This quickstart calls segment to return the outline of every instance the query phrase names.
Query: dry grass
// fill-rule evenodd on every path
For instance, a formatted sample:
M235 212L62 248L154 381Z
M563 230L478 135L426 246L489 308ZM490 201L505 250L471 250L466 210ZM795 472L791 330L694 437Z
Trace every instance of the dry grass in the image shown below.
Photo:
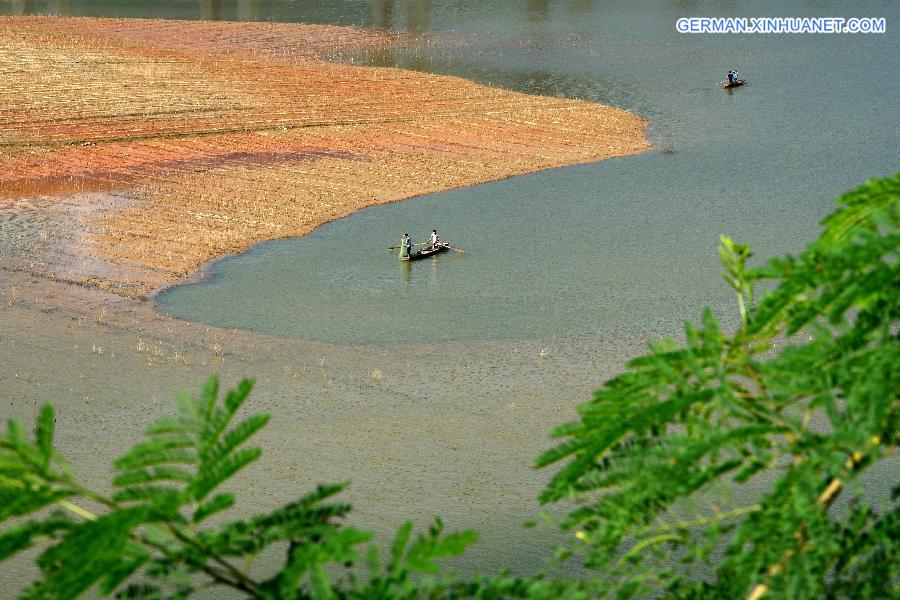
M395 41L383 34L352 28L282 24L13 17L0 19L0 191L0 199L39 193L60 194L83 189L133 189L140 202L94 218L76 253L93 258L72 278L138 298L184 279L212 257L240 251L261 240L305 234L321 224L371 205L551 167L636 153L648 149L643 120L627 112L585 102L512 93L453 78L387 68L367 68L333 64L317 58L349 49L388 46Z

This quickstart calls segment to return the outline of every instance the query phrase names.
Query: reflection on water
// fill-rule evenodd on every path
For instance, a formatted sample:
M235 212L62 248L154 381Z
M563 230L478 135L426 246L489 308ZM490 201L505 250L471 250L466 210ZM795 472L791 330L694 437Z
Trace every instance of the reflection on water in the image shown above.
M376 28L393 29L415 34L428 31L431 20L432 8L430 0L422 0L407 2L402 2L399 8L394 0L374 0L370 1L371 9L371 19L366 25Z
M527 0L526 5L527 13L529 20L536 21L541 21L546 19L549 13L550 5L550 0Z
M402 277L404 282L408 284L412 282L412 263L409 261L399 261Z
M437 13L444 16L468 11L470 7L462 3L434 3L430 0L372 0L365 2L350 0L201 0L197 2L185 2L181 0L161 0L148 4L141 0L94 0L90 2L71 2L67 0L6 0L0 4L0 14L30 14L74 16L135 17L250 21L269 20L287 22L327 22L397 30L414 34L430 31L433 17ZM530 22L538 22L548 18L554 4L548 0L528 0L522 10ZM572 0L563 5L572 13L585 12L591 4L589 0Z
M202 0L200 3L200 18L208 20L221 20L222 18L221 0ZM242 2L238 2L238 7L245 3Z

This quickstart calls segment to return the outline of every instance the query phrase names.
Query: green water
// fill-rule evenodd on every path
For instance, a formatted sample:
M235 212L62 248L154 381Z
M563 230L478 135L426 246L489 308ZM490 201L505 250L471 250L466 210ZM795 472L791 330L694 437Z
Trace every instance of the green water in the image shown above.
M737 312L719 275L715 249L720 232L751 243L763 255L797 250L814 236L834 197L865 179L891 173L898 165L897 78L873 84L900 67L896 35L864 36L787 35L753 36L687 36L674 32L674 19L690 12L677 4L494 2L489 9L435 4L424 23L447 40L446 47L365 57L358 60L421 68L528 92L584 98L624 107L651 119L650 135L659 149L646 155L540 173L367 210L326 226L307 237L264 244L243 255L217 262L204 282L179 287L159 297L165 311L180 317L281 335L345 342L423 341L482 338L545 338L629 331L670 332L710 303L726 318ZM385 250L406 230L421 240L434 227L450 242L469 251L405 265ZM730 95L713 85L733 65L750 83ZM796 14L768 3L743 7L737 15ZM403 28L417 3L398 5L390 24ZM802 14L841 15L840 3L820 3ZM899 11L882 7L859 7L854 14L896 16ZM360 5L350 3L343 22L370 22L353 14Z
M212 265L205 280L176 288L158 297L164 311L182 318L285 336L353 343L523 338L535 339L628 332L670 333L709 304L728 321L737 312L719 274L715 248L719 233L751 243L760 255L796 251L814 237L835 196L867 179L893 173L900 163L898 103L900 55L895 27L900 21L900 4L862 1L849 10L844 2L751 2L706 6L679 2L502 1L490 2L159 2L149 8L140 2L3 3L0 8L93 15L278 20L352 24L434 34L441 42L377 55L342 58L364 64L388 64L450 74L525 92L582 98L627 108L651 120L649 134L657 149L646 155L549 171L370 209L325 226L305 238L267 243ZM885 16L889 32L878 35L686 35L675 32L675 19L685 16ZM444 239L468 251L404 265L386 250L405 230L420 240L436 226ZM731 94L713 85L733 66L750 82Z

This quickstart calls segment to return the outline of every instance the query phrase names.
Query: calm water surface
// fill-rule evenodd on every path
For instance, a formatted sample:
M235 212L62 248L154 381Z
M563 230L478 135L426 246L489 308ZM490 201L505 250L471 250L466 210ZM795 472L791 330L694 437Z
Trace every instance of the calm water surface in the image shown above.
M796 251L813 238L834 197L867 179L892 173L898 167L898 114L900 53L895 28L900 21L900 4L862 1L849 10L843 1L730 3L543 1L502 0L494 2L158 2L151 9L141 2L5 2L0 9L119 16L331 22L435 34L442 42L374 55L348 57L361 64L386 64L450 74L525 92L581 98L620 106L647 117L656 150L645 155L539 173L366 210L326 226L304 238L267 243L212 265L210 279L173 289L158 298L167 312L183 318L286 336L354 343L548 337L631 331L669 332L710 304L723 316L735 313L728 290L720 280L715 248L720 233L751 243L760 255ZM886 16L889 32L881 35L685 35L675 32L674 21L681 16ZM469 251L403 265L388 250L405 230L420 240L436 226L444 239ZM750 83L731 94L714 86L734 66Z

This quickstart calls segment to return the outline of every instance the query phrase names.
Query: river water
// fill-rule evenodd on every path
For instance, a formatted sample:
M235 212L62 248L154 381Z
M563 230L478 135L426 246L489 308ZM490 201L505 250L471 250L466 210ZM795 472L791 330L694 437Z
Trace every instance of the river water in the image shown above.
M574 409L650 337L672 334L709 304L729 323L737 311L719 275L715 246L720 233L751 243L761 256L798 250L814 237L835 196L869 178L887 175L898 167L900 133L896 2L859 2L851 11L839 1L740 3L540 1L448 2L204 2L162 1L24 2L0 1L0 13L303 21L386 27L416 35L428 31L434 40L390 53L342 57L364 64L388 64L457 75L518 91L583 98L627 108L649 119L655 150L639 156L549 171L372 208L320 228L305 238L266 243L210 266L210 279L173 289L159 298L164 310L190 323L136 310L129 326L107 326L107 310L51 311L52 295L25 276L0 287L0 372L11 415L30 422L40 401L58 405L61 450L92 483L107 481L109 458L124 450L181 386L196 390L209 373L220 372L229 386L244 375L258 378L253 407L274 414L262 440L264 459L238 481L247 512L278 505L319 481L350 480L355 521L387 540L397 524L410 517L423 524L439 513L452 528L475 527L483 540L460 565L489 571L505 567L530 574L541 567L555 539L519 527L539 510L535 497L551 473L529 468L552 426L574 417ZM673 25L679 16L885 16L889 32L882 35L680 35ZM420 240L433 228L468 255L450 254L404 266L387 250L406 229ZM729 68L738 68L749 84L729 94L714 85ZM897 476L895 463L875 476L870 488L883 497ZM25 571L0 572L0 597L20 587ZM229 332L202 323L259 332Z
M898 80L887 75L900 67L896 35L683 35L674 30L677 17L709 14L677 3L508 2L486 3L389 3L279 4L263 16L393 27L411 34L427 29L438 41L390 53L350 58L363 63L389 64L457 75L524 92L582 98L624 107L648 118L656 150L646 155L544 172L369 209L328 225L303 238L270 242L211 266L211 277L159 296L165 311L179 317L284 336L352 343L518 338L536 339L630 331L668 331L712 304L727 322L737 311L719 275L715 248L720 233L751 243L760 255L796 251L815 236L818 223L840 193L866 179L891 173L898 166ZM405 230L422 240L433 228L468 255L449 253L409 266L387 251ZM718 15L796 15L796 11L769 2L713 11ZM731 94L714 85L733 66L750 82ZM803 15L849 16L842 2L818 2ZM898 9L885 4L855 7L853 15L900 16Z
M391 28L414 37L427 31L429 43L372 55L341 57L362 64L392 65L455 75L524 92L580 98L620 106L648 118L656 150L646 155L543 172L366 210L326 226L303 238L266 243L211 265L209 279L172 289L157 298L166 312L181 318L282 336L355 343L484 339L535 339L630 332L668 332L710 304L727 323L736 310L720 277L715 248L721 233L752 244L760 256L796 251L814 237L835 196L869 178L892 174L900 157L900 93L898 41L889 24L900 22L900 5L865 1L848 10L845 2L753 2L707 8L677 2L501 1L486 3L409 1L261 2L6 2L0 10L119 16L322 22ZM686 35L675 32L675 20L684 16L885 16L887 34ZM397 244L404 230L423 240L432 229L469 254L447 254L411 265L401 264L385 247ZM729 68L737 68L750 83L730 93L715 86Z

